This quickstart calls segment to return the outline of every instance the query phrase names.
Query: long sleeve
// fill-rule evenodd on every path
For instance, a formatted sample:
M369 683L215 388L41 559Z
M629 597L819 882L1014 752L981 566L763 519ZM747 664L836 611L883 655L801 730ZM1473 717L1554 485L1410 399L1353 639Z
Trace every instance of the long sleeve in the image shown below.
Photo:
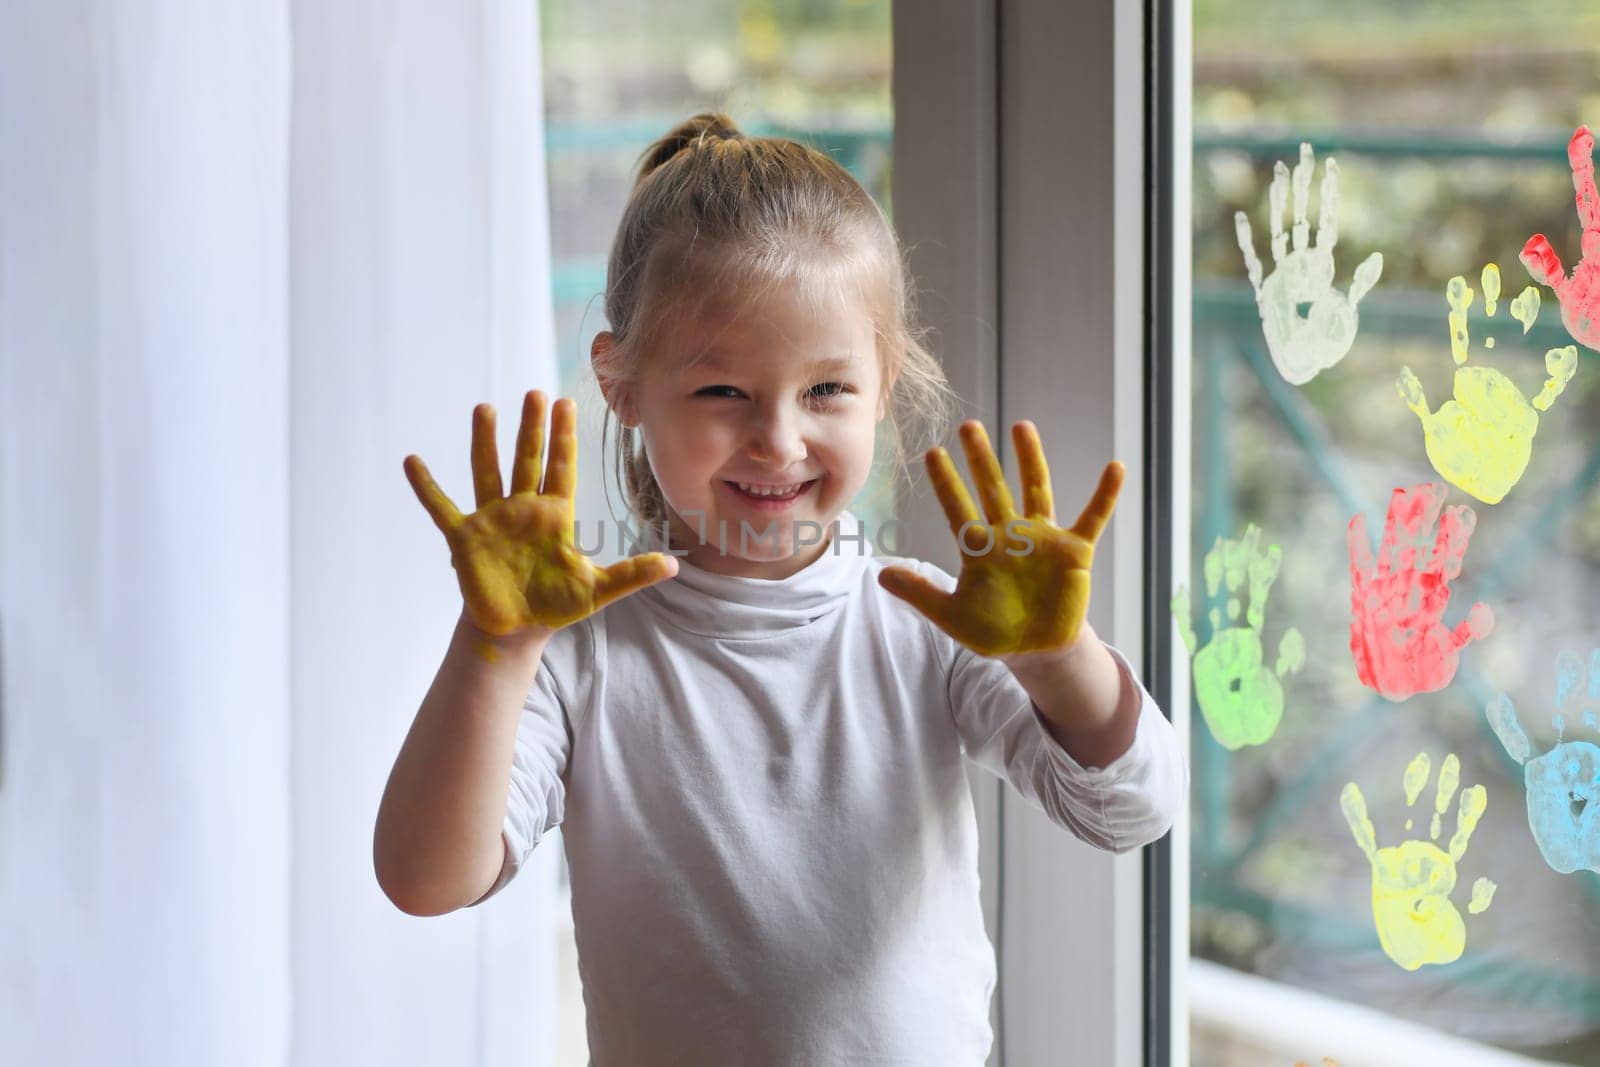
M556 632L547 646L538 673L524 703L516 735L502 834L506 857L497 881L473 906L492 897L514 878L544 835L563 821L566 795L566 778L572 743L571 719L572 703L557 676L564 673L560 668L573 657L575 643L582 635L576 627Z
M928 629L949 664L948 687L951 714L968 758L1009 783L1028 803L1087 843L1108 851L1125 852L1150 843L1168 831L1188 791L1188 767L1175 731L1120 651L1108 645L1126 686L1136 687L1141 701L1135 737L1128 750L1104 768L1085 768L1055 741L1027 693L1002 661L967 650L930 623ZM954 589L955 579L936 566L924 563L918 569L945 589Z

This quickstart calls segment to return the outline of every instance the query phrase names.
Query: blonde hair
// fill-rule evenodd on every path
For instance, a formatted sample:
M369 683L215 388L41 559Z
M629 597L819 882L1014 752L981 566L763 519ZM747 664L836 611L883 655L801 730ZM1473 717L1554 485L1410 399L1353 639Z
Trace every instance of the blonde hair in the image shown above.
M890 459L902 476L909 476L907 456L943 439L956 399L937 360L922 344L913 322L913 291L897 239L878 205L846 170L826 154L787 138L745 136L725 113L701 113L677 125L644 153L609 256L604 308L613 343L601 359L606 376L629 385L639 380L643 352L668 320L696 304L733 294L750 301L775 284L795 284L816 306L850 286L868 310L875 330L883 384L891 383L886 400ZM633 519L653 528L671 517L637 430L618 424L617 474Z

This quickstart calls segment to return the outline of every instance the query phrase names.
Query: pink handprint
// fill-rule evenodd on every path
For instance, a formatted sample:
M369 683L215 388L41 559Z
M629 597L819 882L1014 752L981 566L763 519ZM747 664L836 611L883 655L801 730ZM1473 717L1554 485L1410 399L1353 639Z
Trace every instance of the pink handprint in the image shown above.
M1378 562L1374 565L1364 514L1356 514L1347 528L1352 583L1351 649L1360 681L1395 702L1417 693L1438 691L1450 683L1456 672L1460 650L1471 641L1491 633L1494 623L1492 611L1482 603L1474 604L1467 617L1452 630L1441 623L1450 598L1449 581L1457 576L1477 517L1469 506L1456 505L1441 511L1447 487L1440 481L1392 491ZM1432 538L1432 551L1424 558L1424 546Z
M1543 234L1536 234L1527 241L1519 256L1535 280L1553 288L1560 304L1562 320L1573 338L1590 349L1600 350L1600 196L1596 189L1593 157L1594 138L1587 126L1579 126L1569 143L1568 151L1576 197L1577 212L1582 226L1581 257L1570 278L1566 275L1559 257Z

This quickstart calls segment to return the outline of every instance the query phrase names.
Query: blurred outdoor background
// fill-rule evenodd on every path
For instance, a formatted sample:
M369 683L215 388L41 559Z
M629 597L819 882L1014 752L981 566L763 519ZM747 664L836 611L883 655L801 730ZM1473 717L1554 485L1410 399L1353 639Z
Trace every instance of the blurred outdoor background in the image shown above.
M1559 875L1544 862L1529 832L1522 772L1490 732L1483 708L1500 691L1513 697L1537 756L1553 744L1554 657L1600 646L1600 498L1599 365L1582 346L1576 378L1540 421L1528 471L1500 504L1484 505L1451 486L1445 504L1471 504L1478 520L1444 623L1453 626L1477 600L1493 607L1495 632L1466 650L1453 685L1394 704L1359 685L1349 649L1350 579L1345 527L1361 511L1377 537L1392 489L1438 480L1425 455L1420 424L1395 390L1402 366L1415 370L1434 408L1450 397L1452 375L1445 284L1458 273L1480 294L1470 316L1470 360L1500 368L1531 398L1543 383L1545 350L1570 343L1550 289L1535 327L1524 337L1507 304L1532 281L1517 256L1530 234L1546 233L1569 269L1579 260L1579 229L1565 147L1577 124L1600 120L1600 9L1591 3L1381 2L1195 0L1193 12L1193 363L1192 572L1198 640L1207 641L1202 559L1218 537L1238 538L1250 522L1283 551L1283 568L1267 602L1264 643L1270 665L1285 627L1298 627L1309 650L1304 670L1285 679L1284 721L1271 742L1229 753L1214 741L1196 712L1193 732L1192 955L1553 1063L1600 1064L1600 882L1593 871ZM1245 211L1269 272L1267 191L1276 159L1294 166L1301 140L1316 150L1310 217L1315 231L1324 159L1337 157L1341 184L1335 288L1347 290L1355 266L1374 250L1383 253L1382 279L1360 307L1359 335L1347 358L1302 387L1288 386L1271 365L1235 232L1234 212ZM1467 924L1467 947L1460 961L1407 973L1381 952L1371 914L1369 869L1339 811L1340 789L1354 780L1365 794L1381 847L1425 836L1433 783L1408 812L1400 776L1417 752L1461 757L1461 784L1487 787L1488 809L1462 860L1454 898ZM1195 1064L1275 1062L1196 1032ZM1498 315L1486 319L1478 275L1492 261L1504 280ZM1488 911L1467 915L1469 887L1481 875L1499 884ZM1566 740L1597 739L1580 721L1581 702L1566 709Z

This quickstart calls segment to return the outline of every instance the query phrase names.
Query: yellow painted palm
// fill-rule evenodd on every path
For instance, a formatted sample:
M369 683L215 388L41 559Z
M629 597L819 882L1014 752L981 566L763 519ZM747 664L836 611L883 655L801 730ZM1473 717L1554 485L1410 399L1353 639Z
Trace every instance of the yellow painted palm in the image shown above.
M662 552L639 555L602 569L575 547L573 518L576 483L576 411L572 399L558 399L552 411L548 467L543 456L546 397L539 390L526 393L513 465L511 493L504 494L496 445L494 408L482 403L474 409L471 456L477 509L465 517L437 485L421 458L408 455L403 466L414 491L448 542L469 621L486 635L503 636L525 630L554 630L584 618L617 599L677 573L677 561Z
M960 437L983 510L982 517L943 447L930 450L925 457L930 478L962 552L962 568L954 591L948 593L906 567L889 567L880 574L880 585L908 602L958 642L983 655L1000 657L1069 647L1076 639L1087 613L1094 545L1111 517L1124 475L1123 464L1113 461L1106 466L1093 496L1072 528L1056 526L1048 469L1036 427L1026 420L1012 426L1023 490L1024 511L1019 517L999 463L981 424L970 420L961 426Z

